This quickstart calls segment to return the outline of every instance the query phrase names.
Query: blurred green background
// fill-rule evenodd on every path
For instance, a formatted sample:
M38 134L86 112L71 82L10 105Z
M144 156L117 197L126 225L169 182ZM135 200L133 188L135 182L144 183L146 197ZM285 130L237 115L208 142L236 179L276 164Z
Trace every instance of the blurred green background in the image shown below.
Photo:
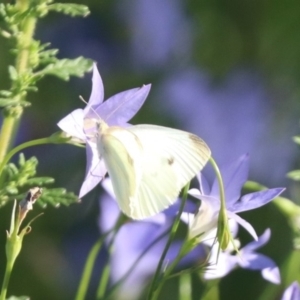
M104 83L106 98L118 92L152 82L152 88L146 103L131 123L151 123L185 129L200 135L211 147L213 154L220 163L232 160L246 152L250 153L250 178L270 187L287 186L286 196L299 203L298 185L287 180L285 174L299 166L299 151L290 138L299 132L300 60L300 1L235 0L194 1L174 0L121 0L99 1L75 1L89 6L91 13L87 18L72 18L53 13L40 21L35 36L43 42L51 42L52 48L60 48L59 57L74 58L82 55L96 61ZM84 198L82 203L60 208L48 207L41 218L35 221L32 232L25 240L22 252L16 264L9 288L9 295L30 295L32 299L73 299L87 253L98 237L98 200L101 189L97 188ZM53 77L44 78L39 84L39 91L28 96L33 105L26 109L17 139L17 143L50 135L58 130L57 122L74 109L85 105L77 98L81 94L87 101L91 87L91 74L87 74L84 79L72 79L67 83ZM25 151L26 157L37 156L40 162L38 169L40 176L53 176L56 180L55 186L62 186L78 194L85 170L85 150L67 145L39 146ZM271 242L261 250L282 266L292 246L291 232L284 217L274 205L270 204L258 210L244 214L260 235L269 226L272 230ZM221 282L221 299L254 299L271 284L263 280L259 272L236 270ZM6 67L14 62L8 41L0 37L0 89L10 87ZM12 204L0 210L0 223L2 230L0 234L0 274L4 273L5 263L4 248ZM90 293L92 300L101 267L101 258L97 264ZM176 289L166 287L164 299L175 299ZM287 280L283 273L283 286L278 288L279 296ZM36 208L30 215L36 215L40 209ZM296 269L294 279L300 276Z

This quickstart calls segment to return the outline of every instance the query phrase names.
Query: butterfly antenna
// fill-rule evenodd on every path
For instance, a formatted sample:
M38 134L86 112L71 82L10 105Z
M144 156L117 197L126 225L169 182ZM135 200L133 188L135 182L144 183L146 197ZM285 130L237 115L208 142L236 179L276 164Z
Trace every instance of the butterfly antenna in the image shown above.
M84 103L87 105L88 105L88 102L80 95L79 94L79 99Z
M94 113L99 120L103 120L102 119L97 112L91 105L90 108ZM88 102L80 95L79 94L79 99L88 106Z

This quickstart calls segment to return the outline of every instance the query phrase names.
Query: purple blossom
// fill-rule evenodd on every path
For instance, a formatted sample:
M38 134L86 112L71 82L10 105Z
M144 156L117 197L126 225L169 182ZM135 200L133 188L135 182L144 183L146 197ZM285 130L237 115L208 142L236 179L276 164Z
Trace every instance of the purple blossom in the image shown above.
M148 277L154 273L166 242L166 237L161 238L154 246L149 248L147 252L139 261L133 270L128 274L127 273L140 255L146 249L162 234L171 226L171 219L166 218L165 214L161 213L152 217L139 221L131 221L122 225L117 234L114 240L114 245L110 260L111 274L112 283L115 283L125 275L127 275L125 280L120 287L118 295L118 299L136 299L146 284ZM115 200L115 196L113 190L111 180L108 178L101 182L107 193L100 199L101 214L99 218L99 223L101 231L105 232L111 229L115 224L121 212ZM168 260L172 259L174 251L171 251Z
M220 168L223 179L225 194L227 215L229 219L233 219L242 226L257 240L257 236L255 231L251 224L236 214L237 213L257 208L263 206L282 193L285 188L274 188L248 194L241 197L241 190L244 183L246 182L248 174L248 155L242 155L237 161ZM213 230L217 228L218 217L220 208L219 189L217 179L215 179L210 190L209 185L201 173L198 176L198 180L200 185L200 189L191 189L188 193L202 201L199 211L195 215L189 214L185 217L189 224L191 237L195 237L201 235L202 240Z
M95 63L93 67L92 90L88 103L84 109L76 109L58 122L58 126L65 132L75 140L86 143L87 165L85 178L80 190L79 197L83 197L101 181L107 172L106 168L103 161L99 156L95 138L97 134L95 123L95 119L101 119L110 126L121 126L125 127L129 125L127 122L134 116L141 107L146 99L151 87L150 83L141 87L128 90L114 95L104 102L104 89L102 81Z
M300 298L300 287L297 281L294 281L285 291L281 299L282 300L299 300Z
M211 255L209 259L209 262L211 265L208 270L204 274L204 278L207 280L219 278L224 277L234 269L238 267L251 270L260 270L263 278L275 284L280 284L280 273L278 268L274 261L262 254L255 252L258 249L264 245L269 241L271 234L270 229L267 229L258 239L257 241L254 241L248 244L244 247L240 249L238 254L234 254L230 253L234 250L229 248L224 251L219 252L219 247L218 243L215 243L211 251Z

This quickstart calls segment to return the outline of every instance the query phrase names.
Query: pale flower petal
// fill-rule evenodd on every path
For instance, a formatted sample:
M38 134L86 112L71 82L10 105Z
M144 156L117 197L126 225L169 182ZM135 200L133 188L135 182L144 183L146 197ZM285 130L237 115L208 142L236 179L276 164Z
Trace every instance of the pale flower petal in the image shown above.
M281 278L279 268L276 266L272 268L266 268L261 271L263 278L275 284L280 284L281 282Z
M255 240L259 240L258 239L257 235L253 227L250 223L243 219L239 216L236 214L229 211L227 211L228 217L233 219L239 224L247 230L252 236Z
M98 118L94 111L98 105L99 106L103 101L104 99L104 88L102 80L97 68L96 63L94 63L93 66L92 88L91 94L88 103L84 109L84 113L85 117L90 118Z
M299 300L300 298L300 287L298 282L296 281L294 281L285 291L281 299L282 300Z
M74 137L83 141L85 141L86 137L83 130L83 110L81 109L76 109L61 120L59 121L57 125L65 132L70 136Z

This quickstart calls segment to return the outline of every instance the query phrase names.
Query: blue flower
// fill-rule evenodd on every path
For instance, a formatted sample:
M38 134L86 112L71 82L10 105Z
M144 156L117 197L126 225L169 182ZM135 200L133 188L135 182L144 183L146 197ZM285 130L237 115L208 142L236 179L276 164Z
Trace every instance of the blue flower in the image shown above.
M220 168L224 184L227 214L228 218L234 220L242 226L257 240L257 235L251 224L237 215L237 213L258 208L266 204L279 195L284 191L284 188L274 188L248 194L241 197L241 190L244 183L246 182L248 174L248 155L243 155L235 162ZM218 217L220 208L219 191L219 186L216 178L211 188L209 186L203 175L200 173L197 178L198 178L200 189L191 189L188 193L201 201L201 205L198 211L195 215L191 214L185 214L184 219L189 223L189 233L191 238L198 236L203 240L213 231L217 229Z
M300 287L297 281L294 281L285 291L281 299L282 300L299 300L300 298Z
M104 177L107 172L103 159L99 158L97 147L94 137L97 134L94 120L101 118L104 122L110 126L129 126L128 122L137 112L141 107L146 99L151 88L150 84L142 86L141 88L136 88L121 92L111 97L107 100L103 102L104 98L104 89L102 81L95 63L93 67L92 90L88 103L84 109L76 109L58 122L58 126L69 136L71 136L74 140L86 143L86 148L87 162L85 178L80 190L79 197L82 197L95 187Z
M239 250L239 253L233 255L232 253L234 249L229 246L226 250L219 253L219 247L217 243L214 244L211 251L211 255L209 261L210 266L204 274L204 279L208 280L213 279L220 278L225 276L233 270L238 267L251 270L260 270L263 278L275 284L280 284L280 274L279 269L273 260L262 254L254 252L259 248L266 244L269 240L271 235L270 229L266 229L264 233L255 241L251 242ZM237 233L237 228L233 230ZM238 225L233 221L235 225Z
M171 227L172 218L167 218L163 212L142 221L130 221L122 225L114 239L113 250L110 257L111 279L111 283L115 283L126 275L126 279L121 285L118 290L118 299L137 299L139 295L145 286L149 277L154 274L157 265L166 243L166 235L163 234ZM101 213L99 217L99 225L101 232L106 232L113 228L121 212L116 202L110 178L107 178L101 182L107 193L101 197L99 202ZM168 261L172 260L178 250L172 247L167 258ZM146 249L147 251L137 262L138 258ZM137 261L135 268L131 270L131 268Z

